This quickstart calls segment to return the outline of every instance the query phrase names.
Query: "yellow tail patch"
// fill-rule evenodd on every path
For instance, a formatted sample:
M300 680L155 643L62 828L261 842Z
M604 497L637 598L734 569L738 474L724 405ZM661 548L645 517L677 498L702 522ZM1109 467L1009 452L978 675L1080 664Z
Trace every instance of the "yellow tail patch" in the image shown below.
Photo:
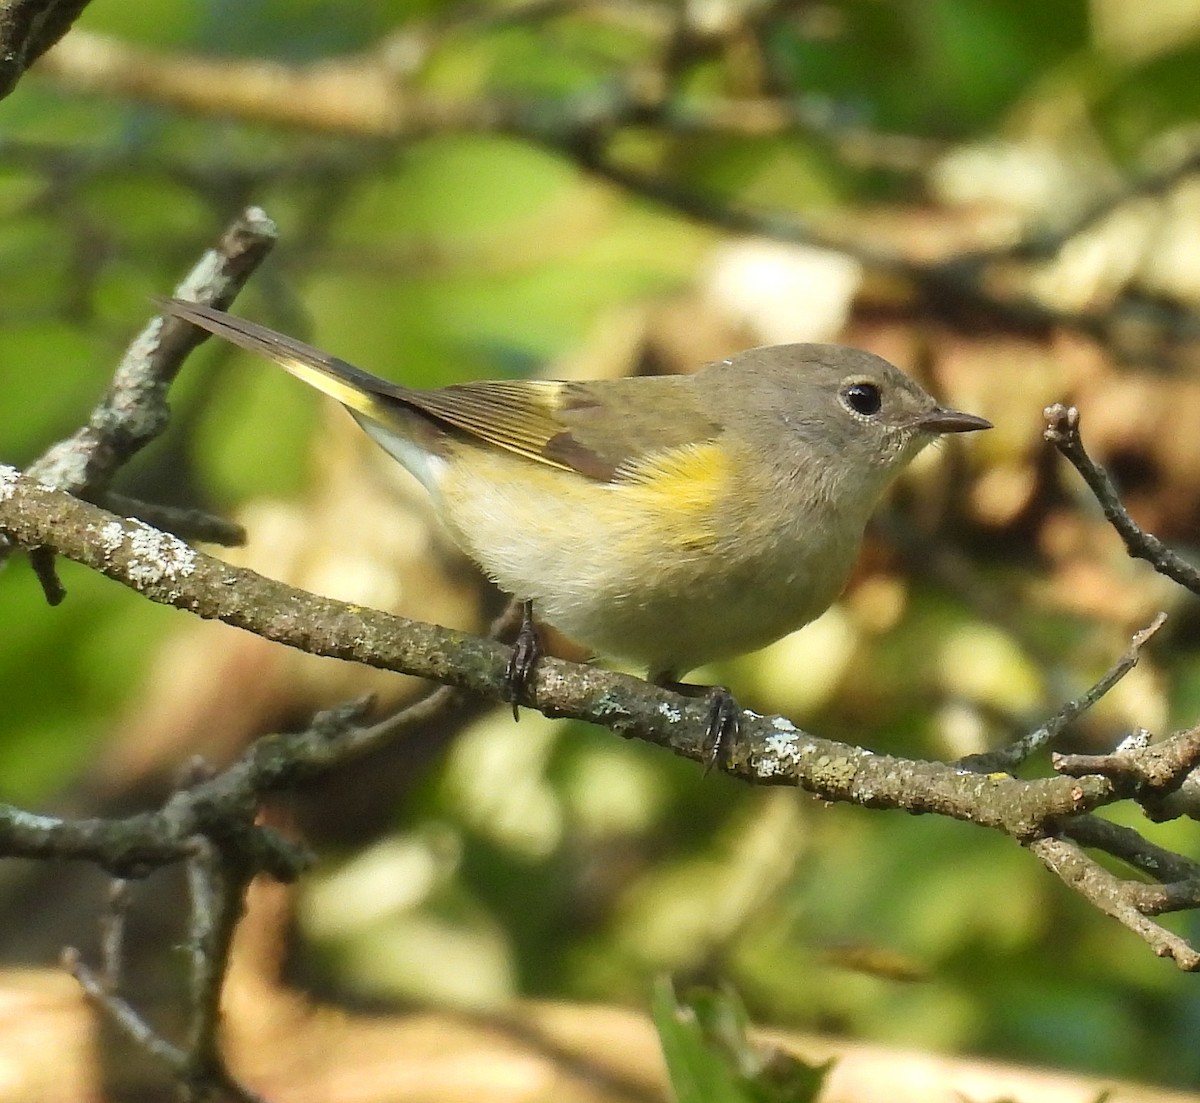
M351 410L377 420L388 421L387 407L380 401L378 395L360 385L353 379L339 374L330 366L313 364L300 359L276 353L270 357L286 371L315 389L341 403Z

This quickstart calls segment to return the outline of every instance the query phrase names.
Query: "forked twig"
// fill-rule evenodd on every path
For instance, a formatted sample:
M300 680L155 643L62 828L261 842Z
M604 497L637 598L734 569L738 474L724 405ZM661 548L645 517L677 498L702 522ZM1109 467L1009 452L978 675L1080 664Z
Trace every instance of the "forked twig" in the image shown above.
M1049 870L1106 914L1116 919L1146 942L1158 956L1171 958L1182 970L1200 972L1200 953L1179 936L1151 920L1139 905L1139 898L1148 887L1140 883L1123 880L1102 867L1067 838L1047 837L1032 843L1029 848ZM1148 910L1169 910L1165 907Z

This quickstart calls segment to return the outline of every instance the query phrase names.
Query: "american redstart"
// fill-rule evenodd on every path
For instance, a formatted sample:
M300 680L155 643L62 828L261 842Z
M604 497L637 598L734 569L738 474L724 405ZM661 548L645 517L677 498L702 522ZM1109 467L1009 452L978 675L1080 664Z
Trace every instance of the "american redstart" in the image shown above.
M869 352L831 344L794 344L755 348L686 375L579 382L512 380L471 382L423 391L384 380L289 337L211 307L161 299L162 309L263 356L344 405L364 430L424 485L449 533L497 584L525 604L526 624L511 672L514 703L531 660L531 602L540 620L599 653L643 663L652 682L679 687L679 677L703 663L760 647L816 618L837 597L847 579L868 518L889 482L925 445L940 435L990 428L984 418L943 407L894 365ZM726 724L737 723L727 694L713 700L714 755Z

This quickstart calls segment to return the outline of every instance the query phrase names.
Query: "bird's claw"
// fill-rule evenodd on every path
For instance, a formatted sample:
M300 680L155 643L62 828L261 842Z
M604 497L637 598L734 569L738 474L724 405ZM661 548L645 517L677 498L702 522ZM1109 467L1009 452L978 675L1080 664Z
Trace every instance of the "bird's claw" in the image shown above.
M722 759L737 741L740 731L740 708L730 691L722 686L713 686L708 692L708 720L705 739L707 750L704 772L705 776L721 763Z
M519 706L523 703L531 703L533 699L532 688L533 676L542 652L541 641L533 619L532 602L522 602L522 620L506 667L504 681L504 699L511 703L514 720L519 720Z

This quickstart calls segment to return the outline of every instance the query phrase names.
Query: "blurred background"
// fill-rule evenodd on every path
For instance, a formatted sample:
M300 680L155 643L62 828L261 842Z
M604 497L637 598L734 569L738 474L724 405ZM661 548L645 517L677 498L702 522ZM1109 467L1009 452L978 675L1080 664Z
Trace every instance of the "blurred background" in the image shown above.
M726 683L746 707L784 713L811 732L898 755L947 758L987 749L1030 729L1097 677L1160 608L1172 616L1141 665L1068 735L1073 749L1106 750L1135 725L1163 734L1200 718L1200 621L1194 600L1127 556L1074 474L1041 440L1043 406L1059 399L1080 405L1086 444L1113 473L1137 519L1186 554L1200 539L1200 3L1183 0L812 0L529 0L96 2L0 109L0 461L21 466L84 421L157 294L166 294L247 203L278 222L281 243L233 308L388 377L421 386L503 376L593 377L687 370L754 344L831 339L872 349L906 368L948 403L992 419L995 430L924 454L881 510L844 599L804 632L695 678ZM1200 1089L1200 988L1002 838L964 824L822 805L792 791L758 791L602 730L476 705L272 809L322 860L297 889L249 912L289 989L355 1009L441 1007L476 1016L529 997L645 1008L654 976L733 987L757 1023ZM303 726L314 711L371 690L384 713L425 692L410 680L298 654L155 605L66 563L67 602L51 611L22 561L0 575L0 799L62 814L124 814L159 802L192 754L222 765L260 733ZM310 590L476 631L504 604L431 524L419 490L335 408L271 367L211 342L192 357L172 391L173 425L120 476L119 491L232 516L248 527L249 545L222 555ZM53 966L64 943L93 949L105 881L92 870L10 862L0 868L0 959L7 968ZM128 984L168 1024L181 970L178 885L162 872L137 890ZM1196 824L1148 825L1129 812L1126 821L1183 854L1200 851ZM1196 940L1196 916L1166 921Z

